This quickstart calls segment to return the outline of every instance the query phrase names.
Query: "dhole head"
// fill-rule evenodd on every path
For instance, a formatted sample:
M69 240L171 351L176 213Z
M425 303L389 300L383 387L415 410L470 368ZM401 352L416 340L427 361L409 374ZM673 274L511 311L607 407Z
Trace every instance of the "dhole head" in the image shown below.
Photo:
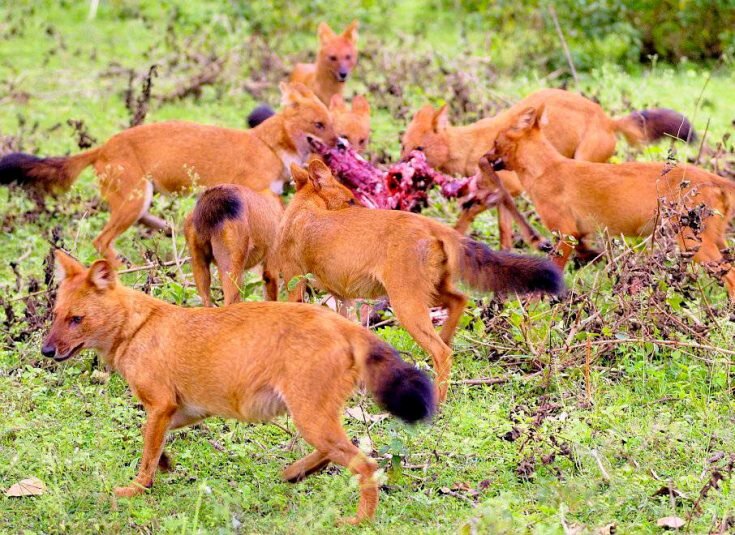
M296 189L296 197L315 199L327 210L339 210L359 205L352 192L335 178L325 163L319 159L315 158L309 162L307 170L295 164L291 164L291 171Z
M493 147L485 156L492 164L495 170L509 169L514 171L518 169L516 154L523 139L527 139L536 136L541 136L540 125L547 121L542 105L540 108L529 107L521 111L511 122L511 126L499 132Z
M436 168L441 168L449 159L449 149L448 138L446 130L449 125L448 118L448 110L446 104L437 110L430 105L426 105L416 113L403 136L401 142L402 146L401 157L406 158L412 151L417 150L425 154L428 164Z
M351 108L348 108L342 96L338 94L334 94L331 100L329 109L332 115L335 130L338 136L347 140L354 149L359 153L363 153L368 143L370 132L370 107L366 98L360 95L353 97Z
M292 141L300 153L307 153L314 149L314 142L319 141L331 147L335 146L338 140L335 132L331 114L327 108L313 92L301 83L289 83L281 82L280 87L282 99L284 127L288 136Z
M346 28L342 34L337 34L324 22L320 23L317 34L319 39L320 47L318 54L318 63L326 65L329 71L338 82L342 83L346 81L349 75L356 64L358 52L356 47L358 36L358 29L359 25L358 21L353 21Z
M58 362L66 361L84 348L102 349L108 345L112 335L116 333L124 320L109 311L116 305L120 306L115 291L117 284L117 277L113 266L107 260L98 260L87 269L83 265L61 250L55 250L56 275L59 285L54 311L54 319L50 330L43 342L41 351L43 356L51 358Z

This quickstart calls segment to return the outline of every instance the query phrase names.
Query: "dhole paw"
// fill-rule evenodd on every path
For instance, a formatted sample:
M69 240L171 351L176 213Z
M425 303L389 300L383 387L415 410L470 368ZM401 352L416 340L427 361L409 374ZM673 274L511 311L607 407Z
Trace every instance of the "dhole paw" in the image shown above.
M436 387L435 392L437 402L440 404L444 403L446 401L448 389L448 386L444 385L441 385Z
M125 487L116 487L114 490L114 494L119 497L132 497L136 496L145 492L146 488L138 483L134 483L130 485Z
M348 518L339 518L336 522L337 526L348 525L357 525L370 519L366 517L362 518L358 517L350 517Z

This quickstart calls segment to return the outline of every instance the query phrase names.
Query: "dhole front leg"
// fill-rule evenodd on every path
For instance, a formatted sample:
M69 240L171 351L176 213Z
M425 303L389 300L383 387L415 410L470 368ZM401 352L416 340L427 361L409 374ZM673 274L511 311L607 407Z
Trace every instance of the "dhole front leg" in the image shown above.
M176 410L175 407L156 407L147 410L148 418L144 426L144 448L139 473L132 483L125 487L118 487L113 490L116 495L122 497L131 497L142 493L152 486L155 473L158 466L163 449L165 435L170 426L172 417Z
M481 202L473 201L468 205L464 205L459 218L454 228L462 234L466 234L477 216L489 208Z

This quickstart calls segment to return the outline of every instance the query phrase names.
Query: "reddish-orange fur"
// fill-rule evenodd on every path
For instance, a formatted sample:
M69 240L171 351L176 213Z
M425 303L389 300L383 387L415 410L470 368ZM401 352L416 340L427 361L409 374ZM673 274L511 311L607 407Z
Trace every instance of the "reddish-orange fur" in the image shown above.
M168 466L168 459L163 450L167 431L194 424L212 415L252 422L267 421L288 411L300 435L316 450L283 470L283 478L295 482L333 462L347 468L360 479L358 511L352 523L372 519L378 502L378 485L374 476L377 464L351 443L340 423L345 402L360 380L387 408L410 422L426 418L433 410L432 388L425 375L401 360L394 349L367 330L322 307L291 303L242 303L220 308L183 308L166 303L140 292L121 286L112 267L106 260L97 261L88 269L61 251L56 252L57 272L62 279L55 304L55 319L43 345L42 354L58 361L68 360L84 347L97 350L111 368L121 374L145 409L148 418L142 430L144 438L143 453L138 475L130 485L114 489L117 496L132 497L151 487L158 465Z
M446 173L469 176L476 173L479 160L493 145L498 133L510 127L517 114L527 108L544 106L549 120L541 129L556 151L569 158L595 162L606 162L614 152L616 143L616 133L623 133L631 141L648 139L640 124L627 118L619 120L610 119L598 104L576 93L555 89L545 89L536 92L494 117L484 119L467 126L449 126L447 106L434 110L429 104L418 111L409 125L402 139L402 156L419 147L425 152L429 164ZM505 250L513 246L509 215L501 205L498 211L501 245ZM507 171L499 173L507 191L515 197L524 189L515 174ZM475 217L484 210L480 207L470 207L462 216L456 228L461 232L466 232Z
M313 159L307 171L292 165L292 171L297 191L286 211L281 228L276 258L285 282L299 275L311 273L325 290L343 300L388 296L397 318L411 335L432 357L437 376L438 398L446 399L451 365L451 341L468 299L454 286L459 278L484 291L542 291L558 293L562 286L558 273L550 263L534 258L493 252L482 244L465 238L453 229L436 221L414 213L389 210L375 210L354 206L345 208L345 199L353 198L351 192L337 181L323 162ZM448 317L439 335L434 330L429 313L431 305L448 308ZM303 300L303 281L288 294L291 300Z
M517 114L513 126L499 134L489 159L500 158L507 168L516 172L529 195L544 225L551 230L575 238L586 253L585 237L599 229L606 229L610 235L643 236L652 233L658 210L659 198L682 203L682 208L690 209L702 203L716 212L704 221L704 229L700 235L701 243L695 239L691 229L685 228L678 237L683 250L696 250L694 260L701 263L718 262L722 259L721 249L726 247L725 231L735 206L735 184L714 174L687 164L678 164L671 169L666 163L632 162L619 164L591 163L567 158L560 154L543 134L546 111L529 108ZM574 247L565 240L560 245L561 255L554 260L563 268ZM731 268L723 277L731 299L735 299L735 272Z
M277 273L273 272L271 255L283 211L283 206L278 196L269 190L257 193L244 186L225 184L208 189L203 193L193 211L185 220L185 234L191 257L192 269L198 292L205 306L212 306L210 291L211 278L210 265L216 263L222 285L225 305L240 301L240 289L243 271L262 263L266 299L277 300L278 286ZM218 208L212 205L222 201L224 195L226 202L236 202L238 209L227 217L211 213ZM210 218L219 216L219 220ZM211 214L207 217L206 210Z
M311 151L310 138L320 139L332 147L337 140L328 108L303 84L282 84L283 108L279 113L250 130L239 130L179 121L173 121L143 125L126 130L110 138L105 144L90 151L65 159L56 177L60 184L68 186L84 167L93 164L99 180L102 195L109 205L110 219L94 242L95 248L111 262L115 261L114 240L137 220L156 220L146 213L154 190L166 193L184 191L194 186L211 186L224 183L240 184L257 191L269 188L280 190L281 183L289 178L288 166L293 162L303 162ZM35 168L43 169L44 159ZM35 178L27 171L29 182ZM158 221L157 226L166 226Z
M356 64L358 53L357 46L359 22L354 21L346 27L342 34L337 34L324 22L320 23L317 33L320 47L317 54L316 63L296 65L290 77L290 81L302 83L311 89L322 101L325 105L329 105L331 99L335 94L342 95L347 78Z
M341 95L334 95L331 100L329 109L332 115L335 132L339 137L347 139L352 147L360 154L364 153L368 143L370 134L370 107L366 97L359 95L353 97L351 107L352 108L348 108Z

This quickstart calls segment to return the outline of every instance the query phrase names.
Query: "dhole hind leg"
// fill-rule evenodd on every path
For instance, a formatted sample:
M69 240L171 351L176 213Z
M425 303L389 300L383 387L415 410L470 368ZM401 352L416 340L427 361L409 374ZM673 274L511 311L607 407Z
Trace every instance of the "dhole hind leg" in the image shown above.
M193 274L197 291L205 307L209 307L213 306L211 295L211 263L213 259L211 253L210 245L201 243L198 239L192 221L191 216L186 220L184 229L191 260Z
M115 239L136 222L146 212L151 203L153 192L153 185L150 181L145 179L143 170L136 165L129 163L130 159L123 164L108 164L101 160L95 164L96 173L100 179L102 196L107 201L110 211L110 218L93 242L95 249L111 263L116 266L120 264L113 246Z
M373 518L378 504L378 483L375 477L377 464L351 443L339 421L339 408L333 407L328 403L326 407L317 409L312 405L305 410L303 415L297 410L291 411L295 424L305 440L315 448L315 452L285 469L289 472L295 465L299 465L294 471L310 467L312 474L326 460L347 468L359 478L360 493L356 516L340 522L356 524Z
M315 450L315 451L293 463L283 470L282 476L284 480L288 482L294 483L302 480L308 476L323 470L330 462L329 457L321 451Z
M267 259L263 264L263 271L262 275L264 286L265 299L271 301L278 301L278 271L272 266L273 262Z
M250 248L249 244L250 240L246 237L240 243L232 236L225 233L225 228L220 235L212 237L212 248L213 256L219 272L224 295L224 304L227 305L240 301L240 291L245 264ZM226 227L229 223L225 223L222 227Z
M449 277L446 277L439 286L437 300L439 304L447 309L448 315L439 335L446 345L450 347L459 322L466 307L468 299L466 295L458 291L453 285Z
M431 355L436 376L437 399L441 402L445 401L447 395L452 361L450 348L435 331L430 317L428 304L417 299L414 293L407 292L397 295L389 291L389 298L396 316L399 322L421 347ZM406 286L411 288L410 283Z
M689 229L684 230L685 234L679 236L679 244L682 249L687 251L699 247L693 258L694 261L702 264L722 262L723 257L719 247L725 248L726 242L724 238L725 228L724 220L722 218L714 219L718 216L710 216L705 223L705 229L700 236L701 241L697 240ZM728 271L721 277L726 287L730 301L735 301L735 270L729 265L727 265Z

